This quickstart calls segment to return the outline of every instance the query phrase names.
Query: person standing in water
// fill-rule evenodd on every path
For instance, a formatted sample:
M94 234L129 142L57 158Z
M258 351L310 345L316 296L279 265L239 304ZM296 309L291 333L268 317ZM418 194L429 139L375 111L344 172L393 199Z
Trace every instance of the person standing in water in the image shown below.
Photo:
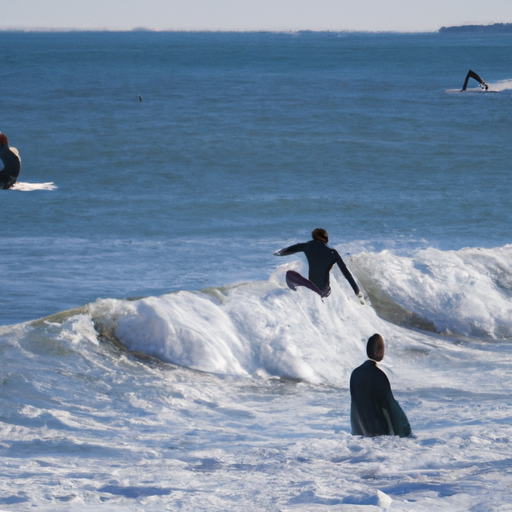
M468 82L470 78L472 78L479 82L482 88L486 90L488 90L489 87L487 83L477 74L473 71L469 70L466 76L463 86L462 91L465 91L467 88Z
M337 251L327 246L328 240L328 234L325 229L320 228L316 228L312 233L313 240L305 243L300 243L274 252L274 256L286 256L300 252L304 252L307 258L309 266L309 279L307 279L295 271L288 271L286 274L286 281L288 285L292 290L296 290L296 286L303 286L316 292L323 298L329 296L331 292L330 283L330 270L337 263L344 276L363 305L364 305L364 298L356 282Z
M351 406L351 420L352 434L372 437L386 435L396 435L402 437L407 437L411 435L411 429L408 419L393 395L387 376L377 367L377 363L383 359L385 350L383 337L379 334L375 334L368 339L366 350L369 359L353 371L350 380Z
M9 148L7 137L2 133L0 133L0 160L4 163L4 167L0 172L0 189L9 189L15 184L20 173L21 167L21 161L18 150L15 147Z

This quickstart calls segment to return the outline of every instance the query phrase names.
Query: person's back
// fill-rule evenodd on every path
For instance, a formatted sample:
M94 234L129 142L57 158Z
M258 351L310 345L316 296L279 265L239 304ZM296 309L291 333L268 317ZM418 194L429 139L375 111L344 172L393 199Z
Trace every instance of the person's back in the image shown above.
M339 256L336 250L330 248L323 242L316 240L311 241L294 245L284 251L282 255L292 254L298 252L304 252L308 261L309 269L308 279L312 282L321 290L325 289L330 284L329 273L331 269L338 260Z
M398 435L403 438L411 435L411 428L406 416L398 403L394 398L388 378L377 366L377 362L384 358L384 341L380 335L376 334L368 339L367 350L369 360L364 363L353 371L350 380L351 404L351 420L352 434L371 437L385 435Z
M328 234L323 228L316 228L312 233L313 240L303 243L299 243L283 249L273 252L277 256L286 256L300 252L304 252L308 261L309 271L308 277L309 283L299 274L293 271L287 271L287 283L293 290L295 286L305 286L317 292L323 297L327 297L330 293L330 270L337 263L342 273L347 280L360 301L364 304L364 300L357 284L339 254L336 250L327 246L328 240Z
M6 189L10 188L15 184L21 169L21 162L17 148L9 148L7 137L2 133L0 133L0 159L3 163L4 167L0 172L0 189Z

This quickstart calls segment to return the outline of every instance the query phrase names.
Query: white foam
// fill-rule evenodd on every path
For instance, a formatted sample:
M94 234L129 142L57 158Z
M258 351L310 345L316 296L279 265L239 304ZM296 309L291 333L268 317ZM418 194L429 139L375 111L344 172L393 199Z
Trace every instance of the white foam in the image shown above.
M392 367L394 350L420 350L418 336L385 320L394 320L398 308L403 318L396 324L434 328L440 333L484 339L512 339L512 245L494 249L467 248L459 251L419 250L406 257L387 250L379 253L359 253L347 261L370 293L374 307L361 306L339 270L333 271L331 296L323 300L307 289L289 290L284 281L285 272L293 267L303 273L308 269L297 261L280 266L267 282L255 282L234 286L224 292L216 289L201 293L183 291L159 297L151 297L135 301L101 300L91 306L91 312L98 328L113 334L130 350L141 352L178 365L212 373L290 377L314 383L345 384L351 372L365 357L365 342L370 335L378 331L385 337L391 356L385 360Z
M498 82L490 84L489 85L490 90L494 91L498 91L508 90L512 89L512 79L508 79L506 80L498 81Z
M58 187L52 182L34 183L20 182L16 182L11 188L11 190L26 192L41 190L51 191L56 189Z
M214 293L182 292L130 302L103 300L91 305L91 312L99 328L114 332L119 341L131 350L155 356L165 361L195 369L215 373L242 375L265 375L296 378L315 383L345 384L351 371L365 358L365 341L375 332L381 332L385 337L389 334L389 344L393 347L394 327L380 319L371 307L361 305L339 271L331 280L332 294L324 300L309 290L300 288L295 292L287 288L284 279L285 271L298 265L294 262L279 267L267 282L250 283L233 287L219 301ZM406 334L407 343L414 344L413 336Z
M284 284L284 273L288 268L306 269L295 262L278 268L268 281L194 293L184 292L134 301L108 299L48 320L0 328L0 349L4 363L0 383L0 454L4 476L0 483L0 507L47 510L189 510L358 510L390 510L424 512L435 510L499 510L508 504L512 439L510 415L512 343L471 341L417 333L383 321L370 307L361 306L339 271L333 272L332 295L324 301L306 288L292 293ZM415 253L406 257L387 252L356 255L347 262L361 277L367 265L389 285L398 280L397 297L408 275L423 303L441 292L434 283L445 280L460 288L460 264L484 290L487 274L507 290L509 246L497 249ZM386 357L380 365L389 376L394 393L409 418L415 437L403 439L393 437L367 438L350 435L349 372L365 360L365 339L378 330L386 338ZM95 328L108 335L115 333L130 348L220 375L144 361L95 338ZM296 377L302 381L262 378L275 375Z
M58 339L63 340L67 340L74 344L82 343L86 341L96 345L98 345L98 340L96 331L89 315L79 314L71 317L62 324Z
M361 278L379 299L374 298L374 304L378 307L378 299L382 303L387 299L431 323L441 332L448 334L458 334L479 338L512 339L512 244L503 247L491 249L475 248L468 248L457 251L442 251L432 248L417 251L410 256L401 256L387 250L379 253L362 253L352 259L352 264Z

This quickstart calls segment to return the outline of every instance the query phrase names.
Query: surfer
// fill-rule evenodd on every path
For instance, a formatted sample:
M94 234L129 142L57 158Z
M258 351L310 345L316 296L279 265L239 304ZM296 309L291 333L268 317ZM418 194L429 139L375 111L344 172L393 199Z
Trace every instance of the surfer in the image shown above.
M7 137L2 133L0 133L0 158L4 165L4 167L0 172L0 189L9 189L15 184L20 173L21 163L18 150L15 147L9 148Z
M467 90L467 85L470 78L472 78L479 82L481 87L486 90L488 90L489 86L488 85L478 74L471 70L469 70L466 76L462 90L463 91Z
M401 437L407 437L411 435L411 429L408 419L398 403L394 398L387 376L377 367L377 363L383 359L385 350L383 337L379 334L375 334L368 339L366 350L369 359L353 371L350 380L351 406L351 420L352 434L371 437L383 435L397 435Z
M286 274L286 281L289 287L293 290L298 286L303 286L316 292L323 298L329 296L331 292L329 272L336 262L344 276L363 305L364 305L364 298L356 282L337 251L327 246L328 240L328 234L325 229L317 228L312 233L313 240L305 243L300 243L274 252L274 256L286 256L300 252L304 252L307 258L309 266L309 279L307 279L295 271L288 271Z

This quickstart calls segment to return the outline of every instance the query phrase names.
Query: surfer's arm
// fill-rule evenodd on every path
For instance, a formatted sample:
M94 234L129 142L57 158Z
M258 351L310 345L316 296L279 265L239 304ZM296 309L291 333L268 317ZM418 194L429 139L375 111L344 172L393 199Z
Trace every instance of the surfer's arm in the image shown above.
M298 243L300 244L296 244L289 247L278 250L273 253L274 256L285 256L293 254L300 252L304 250L304 244L302 243Z
M353 290L356 295L361 302L362 295L360 290L352 275L346 265L337 253L337 263L342 273L349 283ZM362 302L364 305L364 298Z

